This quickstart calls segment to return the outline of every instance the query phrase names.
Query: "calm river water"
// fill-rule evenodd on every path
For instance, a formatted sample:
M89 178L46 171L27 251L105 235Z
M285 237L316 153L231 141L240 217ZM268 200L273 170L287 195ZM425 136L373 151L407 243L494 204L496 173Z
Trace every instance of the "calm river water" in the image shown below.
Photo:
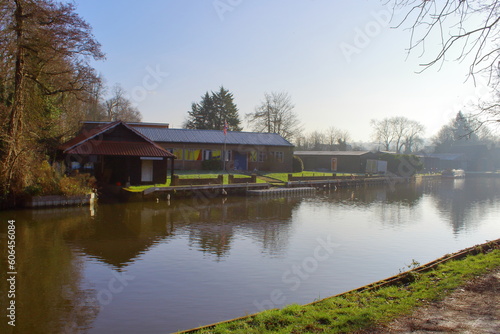
M0 212L1 268L1 333L167 333L257 312L261 309L279 307L292 303L306 303L370 283L397 273L415 260L423 264L441 256L485 241L500 238L500 179L472 178L464 180L429 180L407 185L321 192L317 196L264 199L245 197L175 200L171 202L98 205L93 212L87 208L73 208ZM7 326L7 296L7 221L16 220L16 327Z

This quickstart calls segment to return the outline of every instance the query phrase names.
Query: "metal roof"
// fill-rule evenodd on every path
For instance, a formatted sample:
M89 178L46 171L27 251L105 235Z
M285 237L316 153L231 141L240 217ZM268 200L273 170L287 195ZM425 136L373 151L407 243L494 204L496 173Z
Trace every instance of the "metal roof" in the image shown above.
M294 155L303 156L359 156L371 153L370 151L296 151L295 150Z
M278 134L270 133L240 132L236 132L228 131L226 137L222 130L207 130L185 129L156 128L144 126L137 127L129 125L146 137L157 143L192 143L215 144L224 144L224 142L229 145L243 145L266 146L294 146Z

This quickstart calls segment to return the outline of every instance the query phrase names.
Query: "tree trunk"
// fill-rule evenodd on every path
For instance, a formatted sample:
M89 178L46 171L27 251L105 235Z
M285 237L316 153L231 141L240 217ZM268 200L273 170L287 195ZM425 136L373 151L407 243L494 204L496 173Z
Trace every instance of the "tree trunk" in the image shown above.
M21 149L21 143L23 127L23 118L25 102L24 99L25 73L25 59L24 36L24 26L25 16L23 12L23 5L21 1L16 0L16 9L14 14L16 37L16 58L15 67L14 90L14 96L9 117L9 122L7 126L7 133L5 155L5 159L2 168L3 187L2 192L5 194L11 190L13 178L13 173L16 169L14 165L19 161L18 159Z

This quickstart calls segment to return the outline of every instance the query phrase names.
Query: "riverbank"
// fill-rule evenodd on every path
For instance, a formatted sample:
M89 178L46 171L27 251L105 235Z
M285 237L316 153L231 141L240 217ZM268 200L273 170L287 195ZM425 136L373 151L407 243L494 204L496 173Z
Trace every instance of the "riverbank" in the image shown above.
M367 332L374 328L382 328L395 319L407 315L419 307L427 303L442 299L475 277L500 268L500 239L489 243L469 248L455 254L449 255L427 264L390 278L364 287L306 305L291 305L280 310L276 309L267 311L226 322L181 332L179 333L197 333L202 334L235 333L305 333L326 332L330 333Z

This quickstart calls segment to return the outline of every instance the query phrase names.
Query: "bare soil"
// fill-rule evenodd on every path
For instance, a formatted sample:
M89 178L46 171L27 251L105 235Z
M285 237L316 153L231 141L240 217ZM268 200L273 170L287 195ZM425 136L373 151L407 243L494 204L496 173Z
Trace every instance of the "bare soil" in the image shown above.
M451 295L440 301L430 302L419 308L415 312L408 316L396 320L381 328L373 329L363 332L367 333L466 333L470 334L487 333L496 334L500 333L500 267L495 270L485 275L473 279L463 286L454 291Z

